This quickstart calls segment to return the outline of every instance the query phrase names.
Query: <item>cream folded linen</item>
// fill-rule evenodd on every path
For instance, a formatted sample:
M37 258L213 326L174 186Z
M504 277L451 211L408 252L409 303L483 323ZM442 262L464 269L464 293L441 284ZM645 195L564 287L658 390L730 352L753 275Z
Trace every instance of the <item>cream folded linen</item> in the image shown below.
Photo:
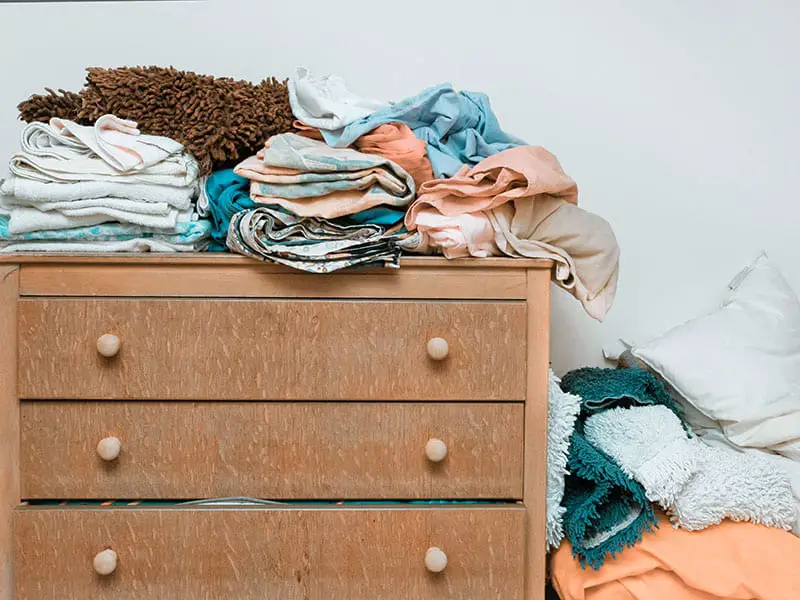
M9 202L16 205L38 206L44 203L69 202L93 199L118 198L153 203L164 203L178 209L187 209L197 192L197 186L181 187L135 183L121 183L110 181L83 181L72 183L45 183L11 175L4 180L0 180L0 194L10 197Z
M118 172L138 171L162 162L169 156L183 151L183 145L172 139L162 136L142 135L138 129L137 122L121 119L113 115L103 115L93 125L85 126L66 119L52 118L48 124L36 122L30 124L22 131L21 146L23 152L32 156L49 157L65 160L82 159L93 156L99 158Z
M148 228L169 230L175 228L177 221L187 221L191 219L191 210L179 211L171 207L165 215L149 215L116 209L108 206L73 211L73 215L54 211L45 212L31 207L15 207L10 211L9 224L9 232L13 235L32 232L65 229L95 225L108 222L116 222L133 224Z
M183 187L195 186L198 178L198 166L196 160L189 154L175 154L156 164L137 171L120 172L101 159L93 155L67 159L50 156L38 156L23 152L14 153L9 162L9 170L13 175L46 183L68 183L82 181L104 181L121 183L125 182Z

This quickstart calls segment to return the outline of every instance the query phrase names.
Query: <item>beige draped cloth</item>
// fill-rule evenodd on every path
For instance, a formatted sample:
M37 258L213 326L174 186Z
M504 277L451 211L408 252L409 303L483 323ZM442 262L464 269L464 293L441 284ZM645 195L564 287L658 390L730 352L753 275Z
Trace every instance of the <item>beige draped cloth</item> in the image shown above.
M422 236L421 252L442 251L447 257L504 255L514 257L541 258L554 260L553 280L580 301L589 315L601 322L612 305L617 286L619 261L619 248L611 227L604 219L577 206L577 185L564 172L556 157L541 147L521 146L488 157L473 168L463 167L453 178L427 182L421 188L419 197L409 209L405 221L408 230L418 229Z

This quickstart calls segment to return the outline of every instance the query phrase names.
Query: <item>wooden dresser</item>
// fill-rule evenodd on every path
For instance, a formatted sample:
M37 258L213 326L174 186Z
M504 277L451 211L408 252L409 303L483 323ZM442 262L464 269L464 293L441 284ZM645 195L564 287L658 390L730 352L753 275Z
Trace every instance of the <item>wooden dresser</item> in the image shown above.
M451 261L425 257L405 259L400 270L360 270L332 275L310 275L227 255L141 256L14 256L0 258L0 600L172 599L379 600L539 600L544 597L546 433L550 262L504 259ZM277 504L247 507L182 505L187 500L233 496L269 499Z

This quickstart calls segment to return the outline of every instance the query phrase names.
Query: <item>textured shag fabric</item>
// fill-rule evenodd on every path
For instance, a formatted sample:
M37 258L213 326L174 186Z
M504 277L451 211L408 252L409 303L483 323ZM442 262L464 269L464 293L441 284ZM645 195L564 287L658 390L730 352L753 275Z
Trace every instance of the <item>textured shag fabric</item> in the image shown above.
M286 83L270 77L257 84L228 78L219 78L171 68L151 66L147 67L124 67L112 69L88 68L86 87L78 94L60 91L60 96L49 89L47 94L33 96L19 105L20 118L26 121L45 121L52 117L61 117L86 123L94 121L105 113L136 121L142 133L170 137L182 143L198 160L202 174L208 174L213 169L226 167L256 152L270 136L292 130L293 120ZM80 110L75 115L76 96L80 96Z
M647 372L593 368L583 368L568 373L562 378L561 386L563 390L581 397L581 411L571 443L563 505L565 509L564 522L565 535L570 542L574 554L583 564L598 570L609 555L613 557L626 548L640 541L645 531L651 531L657 524L656 515L643 487L632 479L607 455L590 443L584 435L585 420L590 416L609 409L624 406L665 405L679 415L677 407L663 385Z
M581 401L578 396L564 392L560 387L558 378L551 369L549 373L548 404L548 439L547 454L546 539L548 551L558 547L563 539L563 518L565 510L561 503L564 495L570 441L575 428L575 423L580 411Z
M78 116L82 108L82 94L60 89L56 91L50 88L45 88L45 93L33 95L18 105L20 119L25 122L48 122L53 116L77 122L81 122Z

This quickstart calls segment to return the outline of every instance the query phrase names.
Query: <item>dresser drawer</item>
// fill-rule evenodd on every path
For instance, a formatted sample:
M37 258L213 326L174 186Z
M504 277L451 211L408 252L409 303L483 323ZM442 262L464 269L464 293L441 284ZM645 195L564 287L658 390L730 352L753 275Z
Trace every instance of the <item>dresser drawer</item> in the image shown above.
M19 509L15 514L15 586L17 599L124 600L217 600L221 598L301 600L444 600L522 600L524 565L524 508L510 506L474 508L314 509L153 509L135 508L103 509ZM445 570L435 574L427 569L443 567L442 554L427 551L438 547L447 559ZM115 570L104 576L94 571L95 556L110 548L97 562L101 571Z
M129 402L71 402L38 401L21 403L21 497L43 499L80 498L137 498L172 499L238 496L279 499L322 499L521 498L523 486L523 404L469 403L399 403Z
M283 400L525 400L526 356L526 308L523 302L483 302L202 300L24 299L19 301L19 397L40 399Z

